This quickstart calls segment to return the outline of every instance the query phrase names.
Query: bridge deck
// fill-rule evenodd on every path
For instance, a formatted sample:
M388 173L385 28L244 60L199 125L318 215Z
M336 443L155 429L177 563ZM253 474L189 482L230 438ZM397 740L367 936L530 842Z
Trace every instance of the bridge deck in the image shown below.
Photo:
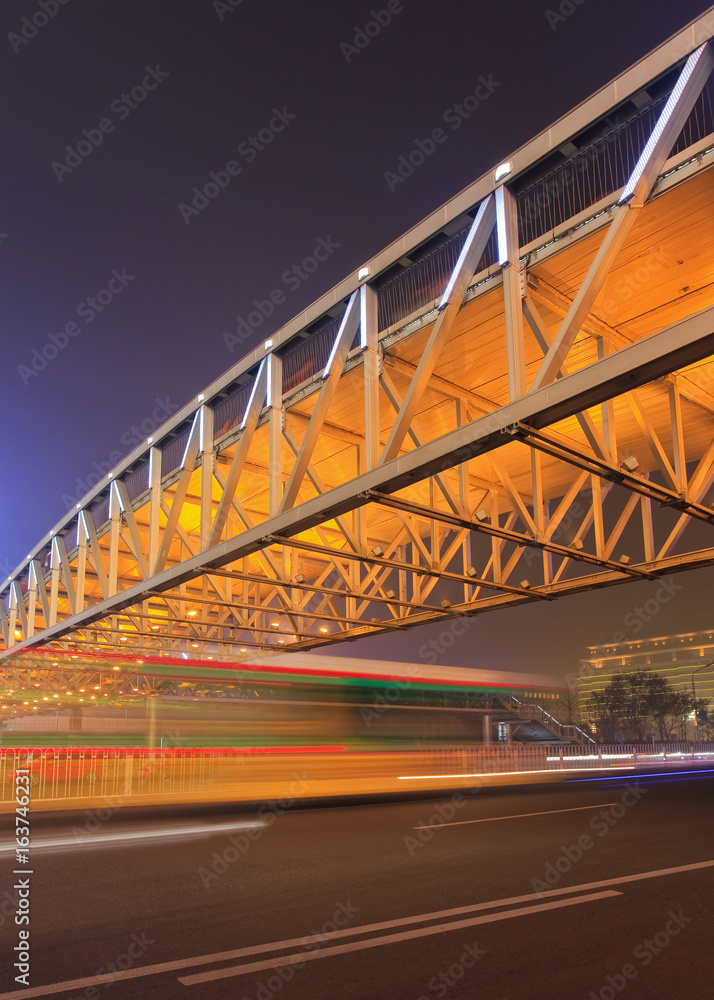
M42 541L0 592L4 654L39 643L72 649L233 657L243 649L307 648L356 636L713 563L711 487L714 476L714 262L710 238L714 222L714 134L691 124L704 122L713 52L704 43L682 64L679 47L670 87L681 72L679 89L663 96L650 118L659 123L628 188L617 187L524 246L517 239L522 198L515 177L497 185L447 232L434 232L422 257L416 245L401 277L397 265L360 281L339 309L303 330L306 340L268 342L125 462Z

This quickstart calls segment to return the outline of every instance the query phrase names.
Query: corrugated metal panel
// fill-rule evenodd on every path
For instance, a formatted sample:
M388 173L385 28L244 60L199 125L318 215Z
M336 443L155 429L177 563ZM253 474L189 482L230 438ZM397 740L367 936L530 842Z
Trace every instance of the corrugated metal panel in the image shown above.
M663 95L619 125L610 129L595 141L580 150L547 175L520 191L518 195L519 235L521 247L532 242L624 186L629 178L652 132L668 96ZM698 99L673 150L673 154L697 142L714 131L712 108L712 81Z
M240 387L216 405L214 409L214 436L219 438L237 426L242 422L254 383L252 381Z
M149 463L145 462L141 466L128 476L127 476L124 481L130 502L134 500L144 492L149 487Z
M96 530L99 530L109 519L109 496L107 495L100 500L89 512Z
M462 232L383 286L378 292L379 304L379 329L383 330L440 297L445 289L466 240L469 231L466 227ZM490 266L496 260L496 237L492 234L481 260L477 266L477 271Z
M190 433L190 428L189 427L166 445L162 450L162 478L177 470L180 466Z
M341 319L335 319L320 330L309 339L301 342L283 355L283 391L288 392L307 379L323 371L328 360L341 323Z

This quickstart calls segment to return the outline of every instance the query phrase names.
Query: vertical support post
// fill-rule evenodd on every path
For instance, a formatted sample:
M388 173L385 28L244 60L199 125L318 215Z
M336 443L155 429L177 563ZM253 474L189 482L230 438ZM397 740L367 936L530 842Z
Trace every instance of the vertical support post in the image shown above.
M458 466L458 495L460 507L466 517L468 515L469 505L469 488L468 467L465 462L461 462ZM460 428L469 422L467 408L462 400L456 400L455 405L456 427Z
M641 506L641 510L644 550L645 561L650 562L655 559L655 551L654 534L652 514L651 499L643 496L640 498Z
M268 358L266 403L269 413L269 507L271 516L275 516L278 512L282 498L282 475L283 403L283 374L282 359L273 353Z
M214 441L214 414L212 409L204 404L200 407L199 428L199 449L201 456L201 523L200 528L201 550L207 548L211 528L213 509L213 477L214 453L213 449Z
M87 536L85 518L78 518L77 531L78 553L77 559L75 583L75 604L74 613L79 614L84 610L85 588L85 579L88 537Z
M380 452L379 429L379 377L380 361L378 339L378 301L376 291L366 284L360 287L360 340L363 351L364 380L365 428L365 471L373 469L377 464Z
M405 570L400 570L398 575L399 587L399 600L405 602L408 600L407 589L407 574ZM407 558L407 545L399 546L399 557L402 562L406 562Z
M26 618L26 638L34 636L35 632L35 620L37 596L38 585L37 578L35 571L34 563L31 563L29 568L28 577L28 600Z
M668 385L672 439L673 462L676 479L680 485L682 494L687 494L687 474L681 407L681 399L676 375Z
M57 621L58 594L60 571L60 555L55 539L52 544L50 565L51 571L50 592L49 615L49 627L56 625Z
M18 600L17 587L14 581L10 588L9 603L9 620L8 625L9 645L15 645L16 641L15 632L17 625L18 614L19 610L18 605Z
M491 537L492 549L492 561L493 571L492 576L494 584L502 582L502 562L501 558L502 544L502 540L494 535ZM499 527L498 497L495 491L490 492L491 522L491 526Z
M509 400L513 401L523 396L526 390L521 274L520 276L517 204L515 196L502 184L495 190L499 264L502 269L506 330L508 380L509 384Z
M539 540L544 537L544 509L541 453L535 449L531 449L531 468L532 484L533 506L533 518L536 528L536 539Z
M614 400L610 399L601 404L602 432L602 437L608 450L611 462L616 465L618 464L615 422ZM608 346L603 337L597 339L597 355L599 360L604 359L608 353Z
M154 568L159 549L159 536L161 501L162 452L158 448L152 447L149 454L149 487L150 491L149 508L149 567Z
M109 510L110 522L108 567L108 597L117 594L118 580L119 539L121 527L121 512L118 494L113 488L110 492Z
M127 797L131 795L132 791L133 773L133 756L131 752L127 751L124 762L123 789L123 796Z
M602 501L603 497L602 492L602 482L599 476L593 474L591 477L593 521L595 534L596 550L597 557L601 559L605 558L604 526Z
M9 613L6 607L5 600L0 596L0 632L7 648L11 646L9 627Z
M544 549L542 553L543 565L544 583L548 584L552 582L553 568L553 553ZM544 525L547 525L550 515L550 500L546 500L543 505L544 515Z

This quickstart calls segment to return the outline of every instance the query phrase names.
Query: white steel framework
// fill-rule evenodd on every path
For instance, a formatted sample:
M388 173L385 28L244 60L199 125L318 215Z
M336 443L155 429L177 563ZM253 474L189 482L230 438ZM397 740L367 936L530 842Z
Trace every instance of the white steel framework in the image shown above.
M711 12L510 158L512 174L495 184L491 173L364 268L366 279L351 279L237 365L124 461L43 540L0 590L1 659L36 645L69 650L239 658L246 651L300 649L638 579L650 579L714 562L711 495L714 470L714 260L710 237L714 216L714 134L672 152L712 71ZM520 246L516 175L590 121L674 66L678 76L627 183L525 246ZM469 227L450 275L428 303L384 327L380 322L378 275L457 217ZM328 358L297 382L283 379L289 349L328 306L335 322ZM486 252L495 237L494 261ZM222 416L235 403L234 419Z

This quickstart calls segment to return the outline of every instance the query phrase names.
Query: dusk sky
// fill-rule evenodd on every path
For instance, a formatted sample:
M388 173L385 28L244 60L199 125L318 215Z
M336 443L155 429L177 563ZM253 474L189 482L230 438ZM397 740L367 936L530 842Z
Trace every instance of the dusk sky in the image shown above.
M4 196L0 213L0 268L3 304L0 385L5 429L0 494L0 577L4 578L77 499L124 454L256 344L446 200L708 8L691 0L582 0L549 7L539 2L475 3L471 0L349 0L295 4L270 0L103 0L2 0ZM443 663L568 673L590 643L607 642L618 632L634 637L624 617L656 591L659 583L641 583L485 615L438 657ZM676 577L671 599L638 634L648 636L711 627L711 570ZM331 648L334 654L407 660L424 658L423 645L444 631L444 624ZM230 351L225 335L276 287L285 290L285 301L242 347ZM448 138L421 167L400 184L390 180L400 157L444 122ZM323 240L333 251L315 273L286 282L284 277ZM195 193L231 160L238 165L218 196L204 205ZM459 120L451 110L485 82L490 93L475 113ZM375 9L384 24L373 38L360 33ZM52 341L57 354L40 369L39 352Z

